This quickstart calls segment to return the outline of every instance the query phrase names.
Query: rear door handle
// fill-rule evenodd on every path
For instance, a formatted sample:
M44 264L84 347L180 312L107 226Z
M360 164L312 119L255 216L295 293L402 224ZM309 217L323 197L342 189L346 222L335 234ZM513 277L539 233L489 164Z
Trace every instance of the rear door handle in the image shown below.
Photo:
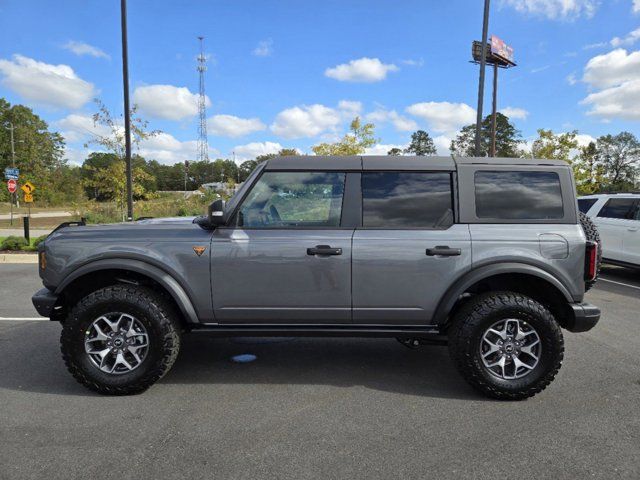
M457 256L461 255L461 248L451 248L447 246L438 246L426 249L426 256Z
M638 228L628 228L628 231L633 232L637 232L638 230Z
M307 255L342 255L342 248L333 248L328 245L318 245L314 247L307 248Z

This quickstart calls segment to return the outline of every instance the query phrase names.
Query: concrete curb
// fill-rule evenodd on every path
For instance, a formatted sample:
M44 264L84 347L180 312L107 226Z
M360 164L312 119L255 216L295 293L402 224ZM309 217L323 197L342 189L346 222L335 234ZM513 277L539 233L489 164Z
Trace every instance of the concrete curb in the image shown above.
M38 255L34 253L35 254L0 254L0 264L38 264Z

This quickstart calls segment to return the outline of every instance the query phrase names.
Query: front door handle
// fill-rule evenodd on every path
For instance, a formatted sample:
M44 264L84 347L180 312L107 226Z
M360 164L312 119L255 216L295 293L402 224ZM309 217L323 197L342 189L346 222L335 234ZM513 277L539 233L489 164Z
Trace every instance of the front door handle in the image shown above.
M342 255L342 248L333 248L328 245L318 245L311 248L307 248L307 255L322 255L320 256L329 255Z
M633 232L637 232L638 230L638 228L635 228L632 227L628 228L628 231Z
M461 248L451 248L447 246L438 246L426 249L426 256L457 256L461 255Z

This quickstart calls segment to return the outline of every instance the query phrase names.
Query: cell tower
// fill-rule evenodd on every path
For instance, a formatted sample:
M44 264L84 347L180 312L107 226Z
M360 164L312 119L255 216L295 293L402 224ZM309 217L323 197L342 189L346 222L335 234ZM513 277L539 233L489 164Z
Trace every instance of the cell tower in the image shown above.
M206 118L206 100L205 91L204 74L207 69L206 64L206 57L203 48L204 36L199 36L198 38L200 42L200 53L197 58L197 69L199 73L199 93L198 104L199 116L198 139L198 153L197 151L198 161L209 160L208 153L208 146Z

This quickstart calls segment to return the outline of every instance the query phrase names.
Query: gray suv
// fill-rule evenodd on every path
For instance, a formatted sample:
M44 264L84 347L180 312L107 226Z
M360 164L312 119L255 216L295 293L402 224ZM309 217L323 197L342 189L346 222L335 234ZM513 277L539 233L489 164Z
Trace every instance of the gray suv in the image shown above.
M426 344L447 344L455 367L472 386L492 398L523 399L542 391L553 379L562 364L564 349L561 327L572 332L588 331L598 322L601 311L583 301L584 293L597 277L599 254L597 233L588 219L579 217L571 168L564 162L511 159L436 157L279 157L260 164L229 202L214 201L205 217L153 219L110 225L63 224L46 239L39 252L39 271L45 287L32 297L38 313L62 323L61 351L69 371L82 385L104 394L141 393L169 371L178 354L183 333L204 332L220 336L325 336L394 337L410 348Z

